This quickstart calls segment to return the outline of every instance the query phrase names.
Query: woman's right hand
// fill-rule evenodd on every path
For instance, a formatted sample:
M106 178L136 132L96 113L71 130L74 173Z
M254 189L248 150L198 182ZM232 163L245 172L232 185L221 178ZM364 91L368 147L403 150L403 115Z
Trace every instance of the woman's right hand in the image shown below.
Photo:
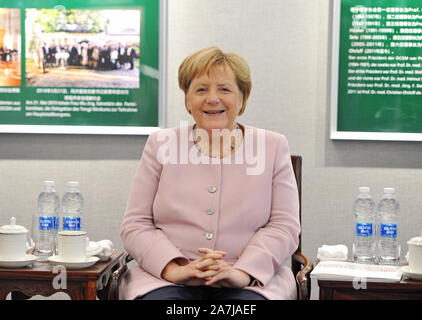
M185 260L177 259L170 261L162 271L162 278L170 282L177 284L182 284L192 286L205 285L206 279L213 276L219 272L220 267L217 261L222 259L227 254L222 251L214 251L206 248L206 252L201 258L191 261L186 264ZM203 253L204 249L199 249L199 252Z

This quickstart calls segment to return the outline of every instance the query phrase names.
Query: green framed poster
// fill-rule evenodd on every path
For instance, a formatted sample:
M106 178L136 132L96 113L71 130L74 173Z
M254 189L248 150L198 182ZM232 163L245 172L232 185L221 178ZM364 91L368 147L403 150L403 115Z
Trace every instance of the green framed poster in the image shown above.
M422 141L422 2L418 0L334 0L332 62L330 139Z
M148 134L164 125L166 50L166 0L152 0L2 0L0 6L0 132L15 133L103 134Z

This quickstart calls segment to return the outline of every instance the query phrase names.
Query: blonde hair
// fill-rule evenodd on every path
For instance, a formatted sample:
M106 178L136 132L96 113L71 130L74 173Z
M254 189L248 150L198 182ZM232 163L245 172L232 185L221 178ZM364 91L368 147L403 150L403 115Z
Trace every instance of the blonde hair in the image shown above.
M238 86L243 95L243 103L238 115L241 115L244 111L246 107L246 103L251 91L252 85L249 66L245 59L239 55L234 53L224 53L219 47L208 47L195 52L184 59L179 68L178 77L179 87L184 91L185 95L188 91L191 83L194 78L206 72L208 74L211 68L218 65L229 66L233 72Z

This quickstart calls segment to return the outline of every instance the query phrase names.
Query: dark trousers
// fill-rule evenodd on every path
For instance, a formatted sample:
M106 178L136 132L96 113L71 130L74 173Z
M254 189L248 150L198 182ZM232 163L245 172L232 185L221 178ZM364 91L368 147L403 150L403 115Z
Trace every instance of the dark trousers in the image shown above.
M266 298L259 294L253 291L244 289L222 288L214 288L206 286L168 286L156 289L142 296L136 298L136 300L266 300Z

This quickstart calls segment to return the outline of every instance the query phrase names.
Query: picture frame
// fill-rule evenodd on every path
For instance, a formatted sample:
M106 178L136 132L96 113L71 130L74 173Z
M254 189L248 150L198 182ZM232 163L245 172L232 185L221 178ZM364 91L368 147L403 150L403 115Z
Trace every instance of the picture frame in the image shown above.
M20 8L14 0L4 0L0 9L4 11L19 10L21 17L18 25L16 18L5 23L7 31L19 42L18 59L20 63L21 80L19 85L4 82L2 86L0 77L0 133L81 134L130 135L147 135L165 125L166 111L167 12L167 0L130 0L123 2L116 0L60 0L44 0L41 4L26 0L19 1ZM1 12L0 15L0 44L2 44L1 29Z
M330 140L372 140L395 141L422 141L422 110L419 106L422 95L422 87L418 82L422 80L422 49L417 40L422 34L422 29L412 25L413 16L417 17L418 3L413 0L399 2L390 0L383 1L375 0L333 0L331 72L330 113Z

